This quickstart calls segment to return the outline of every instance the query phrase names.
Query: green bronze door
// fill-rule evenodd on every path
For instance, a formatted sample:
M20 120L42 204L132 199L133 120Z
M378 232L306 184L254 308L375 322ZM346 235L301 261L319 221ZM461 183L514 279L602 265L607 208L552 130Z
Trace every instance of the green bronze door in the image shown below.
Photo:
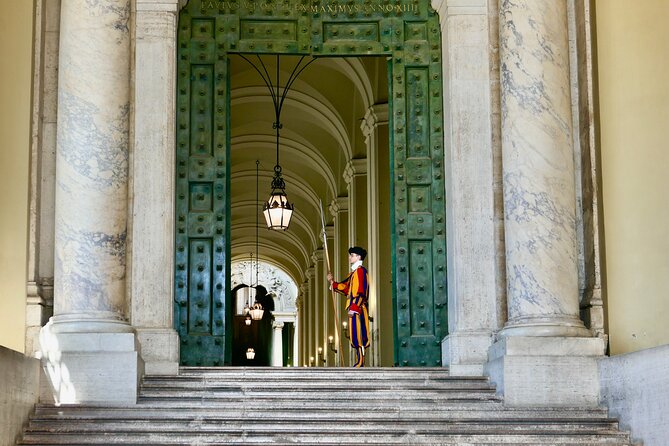
M191 0L180 13L178 38L176 243L175 300L175 325L181 337L181 363L185 365L222 365L229 362L231 333L230 288L229 90L227 74L227 53L234 52L269 54L310 54L315 57L386 56L389 60L391 152L393 283L395 362L402 366L441 366L441 341L447 333L443 127L440 31L438 18L427 0L389 1L352 0L342 3L317 0L281 0L247 1Z
M438 19L433 13L427 20L406 21L396 33L403 44L395 47L390 64L389 73L391 92L389 103L392 146L393 153L391 171L393 186L393 221L394 303L396 319L395 358L400 366L441 366L441 341L447 333L446 240L445 228L443 127L440 31Z
M228 362L230 337L229 330L231 319L229 298L225 298L230 287L229 236L229 136L228 132L229 108L226 53L217 51L216 28L220 18L194 18L182 13L178 33L176 198L175 326L180 336L181 364L195 366L218 366Z

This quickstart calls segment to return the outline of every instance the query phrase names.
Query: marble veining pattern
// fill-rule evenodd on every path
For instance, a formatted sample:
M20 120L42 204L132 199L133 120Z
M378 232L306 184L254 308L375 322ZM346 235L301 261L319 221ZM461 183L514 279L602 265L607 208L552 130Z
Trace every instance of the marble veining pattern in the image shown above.
M62 3L60 43L56 181L56 199L54 315L71 317L75 315L95 317L102 314L113 319L122 319L125 305L125 288L129 117L130 101L130 36L128 27L130 0L71 0Z
M544 319L552 315L559 319L578 316L577 253L576 247L574 171L572 150L567 13L566 0L503 0L500 5L500 55L501 59L503 175L505 218L509 321L534 317Z

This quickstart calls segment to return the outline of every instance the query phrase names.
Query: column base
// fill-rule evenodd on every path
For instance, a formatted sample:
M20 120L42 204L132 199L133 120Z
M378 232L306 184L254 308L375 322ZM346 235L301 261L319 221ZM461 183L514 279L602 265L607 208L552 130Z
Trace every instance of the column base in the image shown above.
M553 407L566 406L595 407L599 405L599 377L597 360L604 356L606 344L603 339L590 337L525 337L520 336L502 338L490 347L485 372L497 387L497 393L503 395L505 406L549 406Z
M52 321L43 327L40 336L40 343L42 359L42 365L49 387L53 400L57 404L95 404L110 405L135 404L137 400L138 381L143 372L143 363L139 353L139 346L132 331L123 331L116 325L116 332L88 332L75 330L71 331L54 330L54 325Z
M144 363L144 372L148 375L178 375L179 371L179 337L175 329L167 328L136 328L137 338L141 346L141 356Z
M442 366L449 368L449 374L453 376L479 376L483 375L485 365L487 361L489 347L492 343L492 333L483 331L467 332L462 331L449 334L442 341Z
M580 337L587 338L592 336L592 332L586 328L582 321L575 317L564 316L560 317L556 316L548 317L532 317L518 318L508 321L500 332L498 337L528 337L532 336L543 337Z

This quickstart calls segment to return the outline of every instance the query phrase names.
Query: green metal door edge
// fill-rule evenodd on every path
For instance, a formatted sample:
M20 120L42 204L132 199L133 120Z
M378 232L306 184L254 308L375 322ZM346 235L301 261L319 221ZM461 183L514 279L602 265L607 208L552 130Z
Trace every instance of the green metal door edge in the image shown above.
M191 0L180 13L178 30L177 117L177 153L175 309L175 326L181 337L181 362L185 365L222 365L229 362L231 336L230 285L230 234L229 195L230 161L228 53L289 54L309 54L315 57L366 56L387 56L389 60L389 117L391 161L393 296L394 315L395 363L401 366L441 366L441 340L447 333L445 196L440 30L438 18L428 1L364 1L332 2L299 0L277 1L235 1Z

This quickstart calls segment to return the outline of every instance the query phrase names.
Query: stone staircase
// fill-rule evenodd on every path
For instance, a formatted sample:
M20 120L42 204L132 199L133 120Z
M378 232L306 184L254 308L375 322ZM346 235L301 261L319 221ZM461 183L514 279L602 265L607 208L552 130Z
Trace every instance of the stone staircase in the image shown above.
M287 444L351 445L370 444L497 445L631 445L629 433L619 431L617 420L608 417L606 409L558 408L507 408L485 377L451 377L444 368L378 368L358 369L306 368L182 368L179 376L147 376L142 380L138 405L118 407L68 406L38 405L25 430L21 445L123 445Z

